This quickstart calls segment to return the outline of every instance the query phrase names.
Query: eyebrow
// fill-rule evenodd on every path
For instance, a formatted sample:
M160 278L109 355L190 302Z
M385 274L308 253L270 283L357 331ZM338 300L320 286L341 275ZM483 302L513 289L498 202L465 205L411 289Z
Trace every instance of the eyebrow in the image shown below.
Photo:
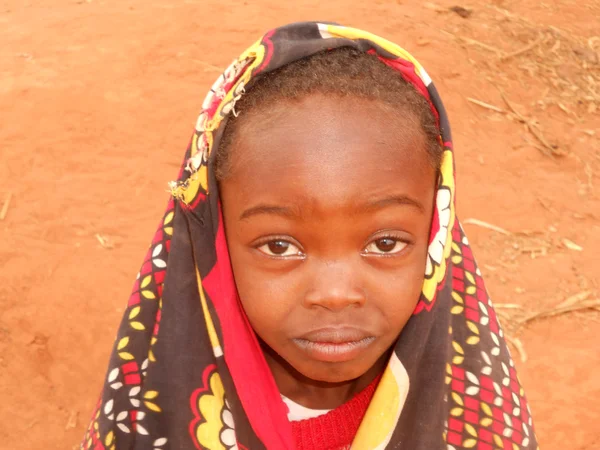
M244 210L240 216L240 220L244 220L256 215L266 214L269 215L276 215L286 217L294 218L299 216L299 213L295 209L295 208L280 206L265 204L260 204L258 205Z
M425 208L422 203L415 199L409 196L405 195L391 195L382 198L370 201L360 206L359 209L362 212L370 212L382 209L389 206L393 205L410 206L416 209L422 213L426 213Z
M421 213L425 213L425 207L417 200L405 195L391 195L368 202L358 207L359 212L366 213L382 209L392 205L409 206L415 208ZM245 220L251 217L264 214L269 215L274 215L291 218L297 218L301 215L297 208L266 204L259 204L243 211L240 216L240 220Z

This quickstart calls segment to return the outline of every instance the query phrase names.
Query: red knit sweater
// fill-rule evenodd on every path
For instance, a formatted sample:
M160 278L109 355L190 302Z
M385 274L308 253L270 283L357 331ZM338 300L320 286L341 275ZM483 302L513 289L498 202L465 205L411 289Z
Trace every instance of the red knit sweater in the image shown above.
M344 450L349 449L376 389L380 376L373 381L366 388L344 404L325 414L314 418L291 422L296 450Z

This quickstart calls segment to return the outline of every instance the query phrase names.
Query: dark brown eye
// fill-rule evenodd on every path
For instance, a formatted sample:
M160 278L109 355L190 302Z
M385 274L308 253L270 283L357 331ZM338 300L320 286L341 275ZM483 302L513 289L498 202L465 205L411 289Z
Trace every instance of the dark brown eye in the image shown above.
M376 241L375 240L376 247L382 252L388 253L394 250L397 244L397 241L393 239L389 238L383 238Z
M270 252L276 255L282 255L286 253L290 246L290 243L285 241L279 240L275 241L272 241L267 244L268 248Z
M364 250L365 254L380 255L390 255L400 253L407 245L406 243L399 240L395 238L389 237L383 237L370 242Z
M303 255L301 251L297 246L292 243L282 239L276 239L265 243L257 248L261 252L269 256L288 257L298 257Z

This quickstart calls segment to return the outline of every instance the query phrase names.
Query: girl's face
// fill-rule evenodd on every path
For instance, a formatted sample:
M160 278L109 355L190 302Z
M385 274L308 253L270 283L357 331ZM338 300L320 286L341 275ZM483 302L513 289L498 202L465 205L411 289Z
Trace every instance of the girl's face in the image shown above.
M255 114L243 119L232 147L232 167L229 176L220 183L226 233L236 285L244 308L254 330L278 357L267 357L271 366L288 364L300 374L312 380L335 383L357 379L380 361L395 341L415 308L423 282L435 190L435 170L430 165L418 121L411 115L374 101L354 98L330 97L316 94L297 101L287 101L274 105L264 114Z

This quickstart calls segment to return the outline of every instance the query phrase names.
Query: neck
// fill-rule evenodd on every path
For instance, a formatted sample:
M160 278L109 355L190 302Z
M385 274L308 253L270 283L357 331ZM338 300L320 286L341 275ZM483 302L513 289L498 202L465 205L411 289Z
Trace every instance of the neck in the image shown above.
M345 403L368 386L376 377L382 373L389 356L387 352L365 373L358 378L334 383L310 379L297 371L269 347L263 344L263 352L281 394L295 402L312 409L334 409Z

